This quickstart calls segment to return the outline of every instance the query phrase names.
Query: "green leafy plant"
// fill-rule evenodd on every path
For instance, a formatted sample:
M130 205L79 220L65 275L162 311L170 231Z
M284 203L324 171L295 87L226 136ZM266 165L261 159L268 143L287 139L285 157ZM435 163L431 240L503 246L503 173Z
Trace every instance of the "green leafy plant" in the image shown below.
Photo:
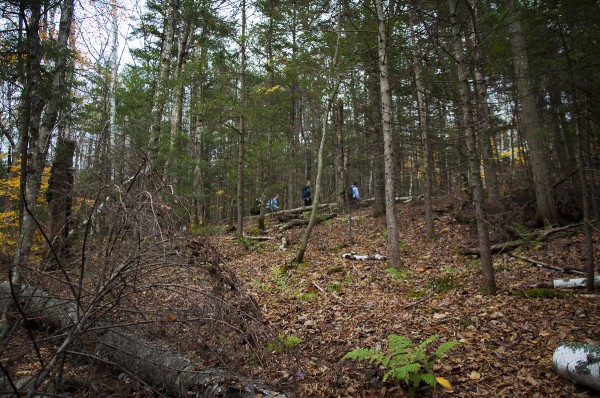
M350 359L360 361L367 361L388 370L383 377L383 381L390 379L400 382L404 382L409 388L409 392L412 396L422 383L435 387L438 383L447 388L451 388L448 381L440 377L436 377L433 370L434 366L444 354L461 343L450 341L442 343L431 353L430 343L440 338L436 335L431 336L418 345L407 337L391 334L388 338L388 352L369 348L362 348L354 350L346 354L342 359Z
M304 341L304 340L295 336L291 335L287 335L284 333L279 333L277 339L268 343L266 348L271 352L280 353L286 350L289 350L296 346Z

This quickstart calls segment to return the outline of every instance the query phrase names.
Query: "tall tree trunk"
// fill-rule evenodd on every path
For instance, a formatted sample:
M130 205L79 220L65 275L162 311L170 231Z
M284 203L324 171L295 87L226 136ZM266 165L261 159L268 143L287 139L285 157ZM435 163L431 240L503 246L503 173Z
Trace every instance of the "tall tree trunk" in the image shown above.
M73 198L73 185L74 179L73 164L73 160L75 149L75 141L69 139L64 135L60 135L57 141L54 161L51 168L46 197L49 208L49 237L52 243L52 252L57 256L59 261L66 257L70 256L70 252L69 235L72 223L71 219Z
M26 142L28 146L22 146L22 159L27 158L26 171L24 175L25 181L21 181L23 210L19 241L13 260L11 282L18 291L22 283L27 282L26 270L29 266L29 259L32 247L34 234L37 226L36 211L36 205L41 185L43 171L46 163L52 132L56 124L60 103L67 91L65 87L65 80L68 64L70 58L69 41L74 8L74 0L64 0L61 6L61 17L57 41L58 55L54 64L54 69L50 75L51 79L49 94L41 91L41 77L39 68L42 55L38 50L40 45L39 27L42 4L36 1L30 3L32 14L29 22L28 41L33 47L30 57L39 58L28 61L29 67L27 86L32 85L28 88L30 97L24 99L33 102L23 105L28 109L29 121L23 121L21 127L27 127L26 131L21 132L21 139ZM0 338L9 330L6 315L8 308L4 308L0 325Z
M565 119L564 109L564 105L561 97L562 93L557 83L551 81L548 89L549 103L550 126L552 134L553 148L559 164L559 175L561 179L570 175L577 167L575 156L573 152L573 146L568 144L570 137L567 137L567 133L566 129L567 123Z
M246 63L246 1L242 0L241 9L242 13L241 18L241 43L240 76L240 95L239 100L240 104L238 153L237 166L237 236L243 237L244 205L243 207L244 193L244 168L245 146L245 110L246 100L245 93L246 89L245 85Z
M427 124L426 109L424 101L424 89L420 72L420 66L417 48L414 20L413 8L409 7L409 24L412 52L413 70L416 89L416 95L419 119L419 124L423 146L424 169L425 179L424 195L425 201L425 215L426 237L431 240L434 235L433 208L432 203L433 189L432 185L433 177L433 158L431 148L431 141L429 129Z
M488 103L487 85L483 68L485 60L479 30L479 20L476 0L468 0L471 13L472 30L471 37L471 42L474 47L474 72L475 76L474 83L476 99L477 119L475 124L479 137L479 142L481 149L484 175L488 196L496 198L500 196L500 192L499 185L495 150L492 145L493 136L490 121L490 115Z
M382 124L384 143L385 192L386 221L388 236L388 253L390 260L390 266L394 268L401 268L401 259L395 207L394 166L395 161L391 114L391 95L389 83L388 66L388 61L387 32L382 0L375 0L378 24L378 40L381 104Z
M327 99L327 105L322 120L322 135L318 153L317 164L317 174L315 184L315 189L313 197L312 209L310 219L294 262L298 264L302 262L307 248L312 229L315 225L317 216L321 189L321 184L323 165L323 153L327 135L327 127L329 119L329 115L333 107L333 103L338 92L341 79L338 69L341 34L341 18L343 10L342 2L338 0L337 5L338 9L337 18L337 29L335 51L331 69L332 73L335 77Z
M527 50L522 26L516 9L514 0L505 0L507 11L512 14L509 26L510 34L510 41L513 57L517 90L521 109L521 118L523 131L529 145L531 167L538 211L545 225L553 225L560 224L560 217L556 206L552 183L549 172L549 164L544 141L544 133L540 117L539 108L536 101L536 97L529 67Z
M118 132L116 122L116 93L118 73L118 33L118 13L117 0L112 0L111 4L112 18L112 35L111 62L110 100L110 139L108 143L107 153L110 157L112 155L112 151L118 147L117 136ZM114 162L110 170L110 180L114 182L117 172L116 167L118 167L121 162ZM117 174L122 174L122 171Z
M469 178L469 182L472 189L479 243L480 255L483 278L483 288L486 294L492 295L496 294L496 286L489 239L489 229L488 224L485 219L484 202L484 194L482 181L480 173L480 166L478 149L476 145L477 141L475 136L469 103L469 89L461 36L458 27L456 19L456 0L448 0L450 8L450 18L453 29L454 40L453 40L456 64L459 83L459 88L462 115L464 123L465 141L468 150L469 168L470 173Z
M151 114L150 137L150 151L151 158L155 161L159 159L160 147L162 141L161 132L161 127L164 110L168 94L168 85L175 32L177 8L178 0L168 0L168 5L165 12L163 38L159 67L153 98L153 102Z
M188 50L193 33L195 28L191 16L185 22L184 26L178 38L178 49L176 65L174 75L175 86L173 90L173 102L171 110L171 124L169 149L165 152L169 153L164 167L165 175L169 176L175 184L179 180L177 173L169 169L171 168L177 154L183 151L182 136L183 110L183 106L185 91L185 85L183 79L183 74L188 58Z
M367 87L369 99L369 106L371 113L368 118L371 122L371 143L373 155L372 158L373 190L374 203L373 204L373 217L381 217L385 215L385 183L384 150L381 109L381 95L378 80L378 74L377 65L374 65L374 70L369 66L367 80Z
M334 116L335 149L335 154L334 163L336 179L335 180L337 208L343 209L347 207L348 196L347 193L347 178L345 157L346 157L343 129L344 119L343 101L339 98L333 110Z

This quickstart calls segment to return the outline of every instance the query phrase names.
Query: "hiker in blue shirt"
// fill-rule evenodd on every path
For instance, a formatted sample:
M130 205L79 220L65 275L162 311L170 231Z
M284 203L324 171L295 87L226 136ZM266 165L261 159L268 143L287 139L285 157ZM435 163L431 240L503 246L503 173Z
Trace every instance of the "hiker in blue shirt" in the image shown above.
M279 196L277 193L277 195L268 201L266 205L266 209L270 211L275 211L279 210L278 201Z
M307 181L303 188L302 189L302 193L301 195L305 206L309 206L312 204L312 200L310 188L310 182L308 179Z
M353 201L357 201L360 199L360 195L359 190L357 184L357 182L354 182L352 186L352 199Z

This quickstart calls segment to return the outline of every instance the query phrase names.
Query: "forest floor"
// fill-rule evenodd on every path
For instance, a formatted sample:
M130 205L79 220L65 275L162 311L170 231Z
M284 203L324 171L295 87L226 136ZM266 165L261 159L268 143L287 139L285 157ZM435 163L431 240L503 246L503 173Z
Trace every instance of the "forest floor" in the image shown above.
M281 356L277 372L261 376L267 381L278 385L294 397L402 397L407 395L407 386L381 381L384 371L370 364L341 359L345 354L357 348L385 348L388 336L394 334L408 337L418 344L433 335L441 336L439 341L456 341L461 343L442 358L435 370L437 376L448 379L454 391L421 389L416 396L492 397L599 397L600 393L560 378L552 369L552 355L560 342L569 341L600 344L600 295L588 295L582 290L570 291L565 298L527 298L521 294L528 289L560 279L579 276L539 268L510 254L565 268L584 270L583 235L575 229L556 234L543 241L533 241L509 253L493 255L498 294L494 296L483 295L480 263L478 257L460 254L462 249L477 246L472 230L447 213L436 213L434 240L426 240L423 206L397 205L403 265L400 272L390 271L388 261L356 261L342 258L343 253L386 254L385 218L371 218L371 208L353 209L351 220L344 214L317 225L313 230L303 264L288 270L286 266L295 256L305 230L301 226L281 233L272 232L277 225L273 220L266 235L278 239L262 241L246 239L241 241L229 233L212 237L211 242L226 260L226 267L236 273L262 310L262 314L274 332L303 340L291 350L292 356ZM285 252L278 249L282 234L290 245ZM600 251L596 243L596 273L600 272ZM246 231L253 231L255 221L249 220Z

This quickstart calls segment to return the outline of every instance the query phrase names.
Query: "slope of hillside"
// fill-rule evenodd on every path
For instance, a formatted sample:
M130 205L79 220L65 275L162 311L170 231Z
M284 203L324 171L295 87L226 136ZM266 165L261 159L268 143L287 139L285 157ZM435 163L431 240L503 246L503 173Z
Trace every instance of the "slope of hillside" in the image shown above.
M385 220L371 218L368 208L356 209L351 220L343 215L316 225L303 263L294 268L287 267L304 232L303 226L280 233L275 233L276 222L271 222L266 235L273 240L235 239L232 235L215 237L213 243L226 260L226 267L235 272L262 309L265 317L274 333L303 340L287 354L275 354L277 372L262 376L301 397L385 397L406 396L406 386L381 381L384 371L372 365L340 359L354 348L385 348L388 335L395 334L408 337L418 344L433 334L440 336L440 341L456 341L462 343L443 357L436 368L436 375L448 379L454 388L453 394L437 388L437 396L476 397L526 396L531 397L594 397L600 393L559 378L551 368L552 353L561 341L575 341L600 344L600 296L578 291L564 298L527 298L523 293L528 289L571 275L539 268L508 253L493 255L499 293L492 298L480 294L480 268L478 258L461 254L462 249L473 246L472 231L449 214L439 213L435 221L436 238L431 241L425 239L422 207L399 204L398 213L404 268L399 271L388 270L386 261L356 261L342 258L343 253L386 254ZM582 234L571 228L542 242L531 242L511 252L522 257L564 268L583 269ZM285 252L278 249L283 235L290 244ZM418 396L433 396L433 391L424 388ZM254 227L249 220L248 232Z

